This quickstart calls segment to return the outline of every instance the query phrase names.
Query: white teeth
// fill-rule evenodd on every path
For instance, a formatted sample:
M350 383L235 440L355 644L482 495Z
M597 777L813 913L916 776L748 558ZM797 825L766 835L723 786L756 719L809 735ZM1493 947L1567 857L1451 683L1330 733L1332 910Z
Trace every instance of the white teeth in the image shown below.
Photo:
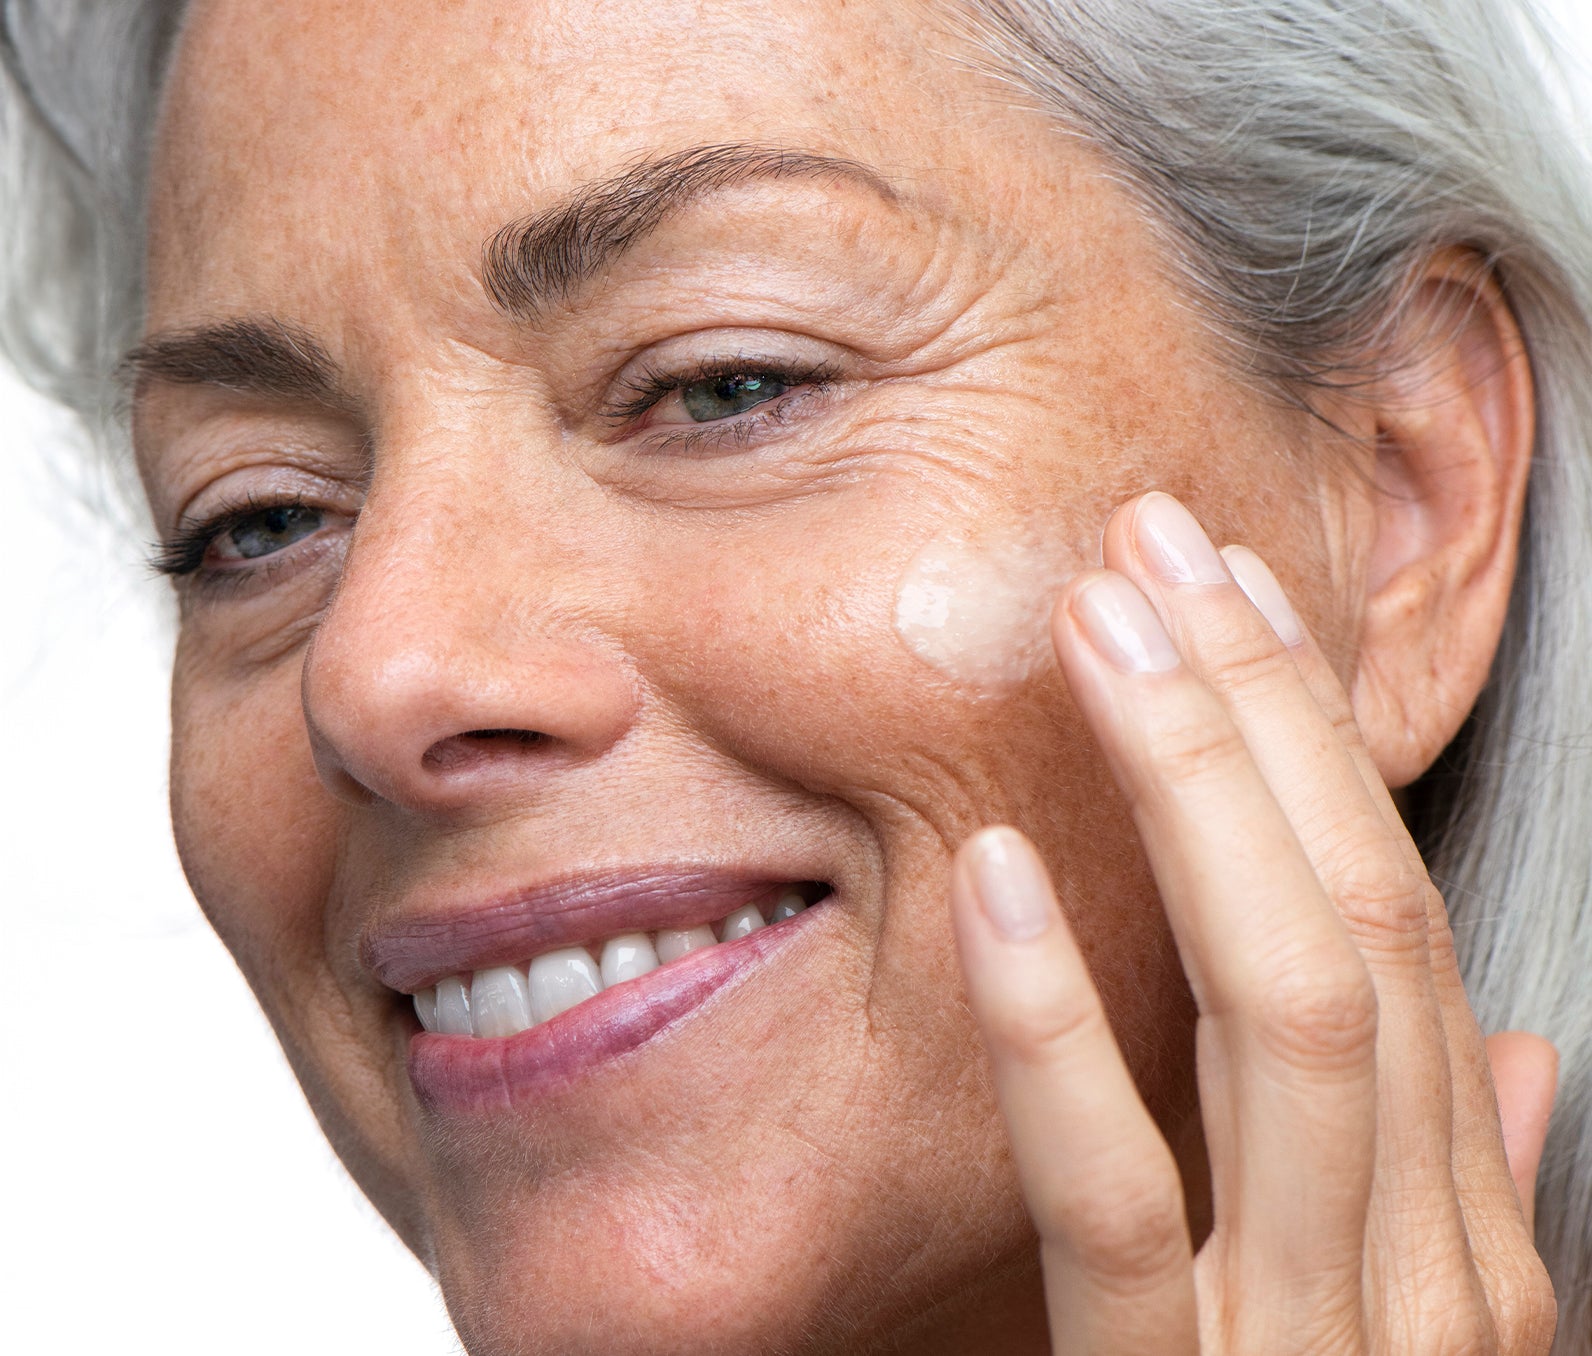
M601 980L604 988L645 974L656 968L660 962L652 943L645 934L635 933L612 938L602 947L600 967Z
M706 925L685 929L660 930L656 935L656 950L660 962L666 964L694 951L715 945L718 940L712 928Z
M730 913L717 924L661 930L652 935L636 932L610 938L600 946L600 965L585 947L564 948L535 957L526 968L506 966L477 970L467 983L463 975L452 975L413 995L414 1009L424 1031L492 1039L510 1037L563 1012L617 984L643 976L660 966L719 943L745 937L770 924L784 921L809 907L800 893L792 889L779 897L766 924L758 905L746 905Z
M804 910L807 906L801 895L793 890L784 894L775 905L771 913L770 922L775 923L783 921Z
M602 991L602 983L597 966L584 948L567 948L546 953L532 960L529 971L531 1009L535 1020L541 1023Z
M728 941L745 936L766 926L757 905L748 905L733 912L726 917L721 924L720 935L721 940Z
M436 987L436 1014L438 1029L442 1034L459 1035L472 1035L469 994L460 976L455 975L439 981Z
M533 1025L526 974L515 967L497 967L474 972L470 993L470 1009L474 1032L477 1037L494 1038L511 1036Z

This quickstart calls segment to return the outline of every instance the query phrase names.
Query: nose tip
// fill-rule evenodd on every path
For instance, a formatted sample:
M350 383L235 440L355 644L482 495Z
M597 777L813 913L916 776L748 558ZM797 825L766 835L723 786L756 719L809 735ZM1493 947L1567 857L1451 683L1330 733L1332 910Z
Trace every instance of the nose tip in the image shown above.
M451 814L534 794L556 771L600 756L624 734L640 705L622 658L596 638L545 634L472 641L434 629L350 624L348 615L327 617L305 657L302 700L316 767L323 784L338 798L359 806L381 801L416 814Z

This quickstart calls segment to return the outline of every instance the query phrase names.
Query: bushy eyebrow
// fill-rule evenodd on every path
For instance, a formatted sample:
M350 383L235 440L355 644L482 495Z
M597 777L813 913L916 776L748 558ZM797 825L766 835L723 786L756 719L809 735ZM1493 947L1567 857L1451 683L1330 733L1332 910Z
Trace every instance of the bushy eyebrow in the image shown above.
M698 146L641 161L617 175L582 186L563 201L502 227L483 246L481 281L492 303L512 319L533 320L552 304L565 299L680 210L711 195L758 180L804 179L860 184L893 206L899 197L882 173L859 162L844 158L745 143Z
M136 396L150 380L182 385L207 385L271 398L345 406L339 369L322 345L309 332L279 319L245 317L151 336L130 350L119 365L120 375Z

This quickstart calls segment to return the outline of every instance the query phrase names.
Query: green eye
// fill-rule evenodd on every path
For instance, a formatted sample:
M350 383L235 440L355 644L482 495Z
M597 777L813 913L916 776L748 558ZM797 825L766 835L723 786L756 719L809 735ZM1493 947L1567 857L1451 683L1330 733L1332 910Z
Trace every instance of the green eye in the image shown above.
M222 555L245 559L255 559L272 554L318 531L323 524L323 514L318 510L304 506L285 505L263 509L233 527L217 540Z
M785 394L789 387L778 379L767 375L735 375L722 376L694 383L680 388L682 406L692 421L703 423L730 417Z

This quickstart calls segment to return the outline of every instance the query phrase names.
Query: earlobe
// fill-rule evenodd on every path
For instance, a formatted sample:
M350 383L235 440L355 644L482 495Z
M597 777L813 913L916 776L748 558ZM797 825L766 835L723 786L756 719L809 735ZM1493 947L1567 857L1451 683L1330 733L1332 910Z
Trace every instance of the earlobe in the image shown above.
M1371 388L1376 430L1374 537L1367 560L1358 655L1352 693L1357 718L1383 778L1394 788L1419 778L1454 737L1487 681L1512 589L1527 477L1535 435L1534 396L1525 345L1501 287L1479 258L1465 251L1447 251L1432 259L1397 326L1386 359L1388 372Z

